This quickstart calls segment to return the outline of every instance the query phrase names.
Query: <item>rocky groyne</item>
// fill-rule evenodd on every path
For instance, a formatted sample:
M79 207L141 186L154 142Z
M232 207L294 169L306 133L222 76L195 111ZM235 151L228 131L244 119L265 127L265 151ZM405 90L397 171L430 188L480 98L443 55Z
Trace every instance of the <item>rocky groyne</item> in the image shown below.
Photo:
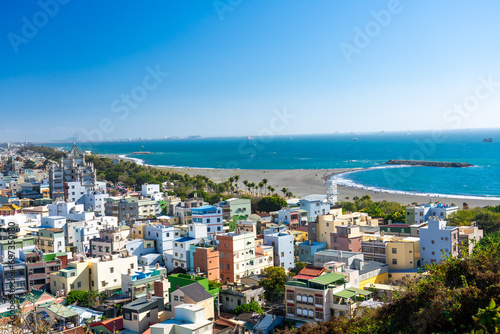
M385 163L385 164L394 165L399 165L422 166L432 167L453 168L460 168L471 167L474 165L468 164L470 163L459 162L451 162L429 161L407 160L390 160Z

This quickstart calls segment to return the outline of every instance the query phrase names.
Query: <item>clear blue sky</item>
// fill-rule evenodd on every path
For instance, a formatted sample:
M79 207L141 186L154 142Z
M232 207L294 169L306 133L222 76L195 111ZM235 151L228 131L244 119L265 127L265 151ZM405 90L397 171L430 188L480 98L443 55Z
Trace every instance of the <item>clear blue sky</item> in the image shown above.
M37 1L3 1L0 5L0 117L0 140L53 140L69 138L76 132L82 137L94 135L105 139L197 135L208 136L256 135L260 133L293 134L353 131L408 130L443 128L495 127L500 125L500 86L484 87L479 78L500 81L499 1L435 1L401 0L397 6L391 1L309 1L287 0L261 1L239 0L203 1L78 1L60 0L63 4L44 10ZM275 109L294 115L284 125L275 119ZM157 68L169 74L158 83L147 74ZM465 101L470 111L462 114L448 109ZM392 9L389 18L381 14L377 24L372 13ZM372 35L355 41L357 28ZM121 98L132 92L136 94L128 106Z

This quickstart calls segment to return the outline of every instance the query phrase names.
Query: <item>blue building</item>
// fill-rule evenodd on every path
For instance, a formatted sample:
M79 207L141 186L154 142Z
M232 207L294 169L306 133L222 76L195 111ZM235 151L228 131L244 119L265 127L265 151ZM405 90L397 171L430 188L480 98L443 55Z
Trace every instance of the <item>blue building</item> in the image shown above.
M173 240L180 237L180 230L169 226L161 225L144 225L144 238L148 240L155 240L156 253L163 254L164 251L173 249Z
M223 209L220 207L209 205L199 207L191 209L191 215L193 223L204 223L207 227L207 234L213 236L214 232L221 233L223 232Z
M314 195L309 195L299 200L300 209L307 211L307 219L309 223L315 221L318 215L325 215L330 213L330 204L326 200L326 195L322 195L312 194Z
M274 226L264 231L264 244L268 245L273 247L274 255L274 266L282 267L288 270L294 268L295 264L294 255L294 242L293 235L289 232L283 224L278 226Z
M315 253L326 249L326 243L322 243L310 240L309 241L303 242L299 244L298 249L299 259L301 262L305 262L309 263L314 264L314 255Z

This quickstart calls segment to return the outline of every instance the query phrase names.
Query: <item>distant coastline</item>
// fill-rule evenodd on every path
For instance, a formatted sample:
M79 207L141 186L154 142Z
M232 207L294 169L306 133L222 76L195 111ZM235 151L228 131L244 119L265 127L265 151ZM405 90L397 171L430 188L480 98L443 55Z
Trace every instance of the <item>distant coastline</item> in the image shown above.
M451 203L461 206L463 202L467 202L471 207L494 205L500 204L500 197L472 196L450 195L444 194L408 192L396 190L389 190L357 184L344 177L350 174L373 169L404 168L404 166L392 165L384 165L375 167L363 168L308 169L229 169L185 167L162 166L148 165L152 167L178 173L185 173L193 176L198 174L206 176L216 182L226 181L230 176L240 175L240 182L247 180L251 182L259 182L264 178L268 178L270 186L285 187L290 189L294 195L300 197L317 193L322 194L326 192L326 180L332 177L336 179L340 193L338 197L339 200L351 199L356 196L361 197L368 194L376 201L395 201L403 204L436 202ZM133 161L139 164L146 165L142 159L128 157L125 155L99 154L103 157Z

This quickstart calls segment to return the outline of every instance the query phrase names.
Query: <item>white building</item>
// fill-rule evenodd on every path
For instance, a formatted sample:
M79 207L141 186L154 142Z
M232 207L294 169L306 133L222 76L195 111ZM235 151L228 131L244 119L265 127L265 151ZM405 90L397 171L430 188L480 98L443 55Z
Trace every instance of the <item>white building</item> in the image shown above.
M160 194L164 195L160 192L160 185L158 184L143 184L142 187L142 196L144 197L148 197L153 198L154 196L155 195Z
M95 218L95 214L92 212L86 212L83 204L77 204L73 202L68 202L70 203L60 201L56 201L51 204L48 204L49 216L60 216L65 217L69 221L83 221L90 220Z
M213 322L209 320L205 320L205 308L195 304L182 304L174 307L175 318L164 322L152 325L150 327L151 334L173 334L177 333L182 334L213 334Z
M447 226L447 222L443 220L439 220L437 217L428 221L428 226L420 228L420 248L421 264L440 262L444 257L450 253L454 257L458 256L459 252L458 246L459 240L459 227L455 226Z

